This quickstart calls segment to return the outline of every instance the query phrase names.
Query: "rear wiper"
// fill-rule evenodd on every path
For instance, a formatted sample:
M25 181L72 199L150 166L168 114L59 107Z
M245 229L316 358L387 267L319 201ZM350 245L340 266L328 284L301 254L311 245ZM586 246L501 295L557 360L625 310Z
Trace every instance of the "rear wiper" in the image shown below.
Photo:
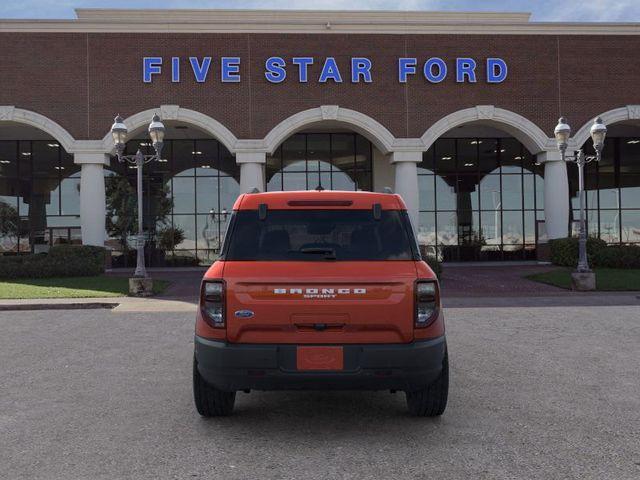
M325 259L336 260L336 255L335 250L331 248L315 247L310 247L306 248L302 248L298 251L302 253L309 254L325 254Z

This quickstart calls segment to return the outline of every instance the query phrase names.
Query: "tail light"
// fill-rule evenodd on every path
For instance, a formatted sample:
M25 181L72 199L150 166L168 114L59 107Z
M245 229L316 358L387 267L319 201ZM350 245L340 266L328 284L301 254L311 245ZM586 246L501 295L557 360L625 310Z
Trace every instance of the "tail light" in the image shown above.
M415 283L415 328L425 328L432 324L438 316L440 307L440 302L439 289L437 281L419 281Z
M211 326L215 328L225 328L225 285L223 281L208 281L206 280L202 282L200 304L203 316L206 322Z

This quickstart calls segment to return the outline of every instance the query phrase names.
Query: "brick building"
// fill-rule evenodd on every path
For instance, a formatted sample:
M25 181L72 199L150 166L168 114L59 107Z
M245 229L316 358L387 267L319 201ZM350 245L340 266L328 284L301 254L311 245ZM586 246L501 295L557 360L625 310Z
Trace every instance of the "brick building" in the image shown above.
M239 193L252 190L342 189L382 190L388 186L405 197L420 241L448 260L535 259L538 246L549 238L565 237L574 230L578 207L576 166L562 162L552 134L559 116L566 116L574 131L570 148L591 150L589 128L598 115L609 128L602 161L586 168L588 230L610 243L640 243L640 66L635 57L640 48L640 24L570 24L529 22L529 14L482 13L180 10L77 10L77 20L0 20L0 212L4 218L0 232L0 253L42 251L59 242L106 244L114 253L115 264L126 264L122 239L104 226L115 184L124 177L135 187L135 168L117 162L109 130L115 115L120 113L129 129L128 151L150 150L146 127L155 112L168 127L162 161L144 166L145 224L150 235L149 262L160 265L169 256L184 264L207 263L215 259L233 201ZM160 235L173 227L183 231L185 239L158 256ZM159 207L162 195L170 199L168 210Z

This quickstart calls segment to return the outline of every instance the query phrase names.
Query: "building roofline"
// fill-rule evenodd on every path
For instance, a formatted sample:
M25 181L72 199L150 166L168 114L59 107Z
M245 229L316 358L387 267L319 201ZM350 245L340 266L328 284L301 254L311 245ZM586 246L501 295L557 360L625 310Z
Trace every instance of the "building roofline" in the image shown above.
M330 20L350 22L354 21L361 22L405 23L410 22L443 23L455 22L468 23L528 23L532 13L522 12L509 12L435 11L366 10L298 10L288 9L278 10L256 9L121 9L79 8L75 10L77 18L81 20L134 20L147 21L152 20L161 22L192 21L204 22L219 21L223 18L236 21L256 23L273 22L277 23L293 21L304 22L314 22Z
M640 35L640 23L608 23L530 22L530 13L469 12L388 11L284 10L219 10L201 9L169 10L121 9L76 9L77 19L0 19L0 32L42 32L153 33L265 33L346 34L459 34L503 35Z

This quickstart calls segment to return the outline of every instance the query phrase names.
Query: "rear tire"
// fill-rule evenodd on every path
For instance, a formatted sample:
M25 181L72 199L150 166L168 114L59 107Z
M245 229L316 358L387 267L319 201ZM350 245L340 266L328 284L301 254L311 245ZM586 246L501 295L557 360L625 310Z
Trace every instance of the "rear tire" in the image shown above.
M236 392L227 392L219 390L206 382L199 373L196 359L194 356L193 365L193 389L195 405L199 414L204 417L210 417L227 416L231 414L234 407Z
M421 390L410 392L405 392L408 409L411 415L423 417L433 417L442 415L446 408L448 396L449 378L448 354L445 349L445 355L443 360L442 369L437 378L427 387Z

